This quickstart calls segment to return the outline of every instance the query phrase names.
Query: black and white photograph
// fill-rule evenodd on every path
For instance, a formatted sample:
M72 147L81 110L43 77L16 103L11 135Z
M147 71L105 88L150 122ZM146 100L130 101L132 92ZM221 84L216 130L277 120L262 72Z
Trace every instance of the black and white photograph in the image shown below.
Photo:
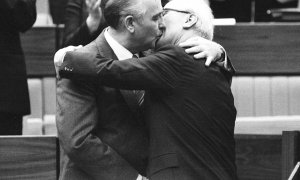
M0 0L0 180L300 180L300 0L92 0Z

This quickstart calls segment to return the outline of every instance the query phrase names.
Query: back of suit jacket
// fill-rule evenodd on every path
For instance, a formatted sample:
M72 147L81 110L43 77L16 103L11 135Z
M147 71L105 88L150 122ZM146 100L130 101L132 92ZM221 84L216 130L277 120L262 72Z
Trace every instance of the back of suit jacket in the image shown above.
M106 87L96 82L90 81L71 81L66 79L62 79L58 81L57 100L57 124L60 142L64 150L62 169L60 179L90 179L113 180L121 179L128 180L136 179L138 172L145 175L145 171L148 152L148 137L147 139L144 123L136 118L126 103L123 96L118 89ZM107 43L102 33L97 39L80 50L80 51L116 58L112 50Z
M123 61L115 61L111 59L94 57L83 53L71 52L66 54L60 73L62 77L81 79L84 77L95 78L101 83L114 87L133 89L146 89L145 102L146 112L145 116L150 134L150 142L148 175L150 179L158 174L163 170L169 168L174 168L176 175L175 179L194 180L237 180L235 159L234 124L235 126L236 111L233 98L230 87L230 82L220 68L213 65L209 68L205 68L204 61L195 61L192 56L186 54L182 48L169 45L158 49L158 53L142 58L138 62L135 58ZM72 71L65 71L64 68L72 68Z
M35 0L20 0L16 1L2 0L0 2L0 85L1 89L0 98L0 112L10 113L15 114L24 115L30 113L29 98L27 82L26 68L25 63L23 51L22 51L19 33L28 30L33 24L35 22L36 16Z

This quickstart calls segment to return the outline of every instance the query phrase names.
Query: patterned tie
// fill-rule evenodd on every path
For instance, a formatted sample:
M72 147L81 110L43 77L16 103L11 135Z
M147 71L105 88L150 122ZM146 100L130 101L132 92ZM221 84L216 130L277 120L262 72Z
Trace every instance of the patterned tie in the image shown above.
M122 93L124 98L126 102L129 106L132 111L138 116L140 116L141 111L140 109L144 101L144 93L146 93L142 90L121 90L121 94ZM137 58L138 61L138 59L136 55L133 55L133 58Z
M143 90L133 90L133 92L135 95L137 99L137 102L139 106L143 106L142 105L144 101L144 97L145 91ZM138 56L135 54L134 53L132 58L136 58L137 62L138 60Z
M133 92L135 95L137 99L137 102L139 106L143 106L142 105L144 101L144 96L145 92L142 90L133 90Z

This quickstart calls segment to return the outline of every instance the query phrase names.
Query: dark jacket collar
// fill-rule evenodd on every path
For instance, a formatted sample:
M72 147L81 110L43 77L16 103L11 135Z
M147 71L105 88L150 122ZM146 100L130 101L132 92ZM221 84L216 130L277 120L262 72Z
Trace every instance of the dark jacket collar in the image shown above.
M110 46L106 40L104 36L104 31L107 29L104 29L101 33L94 41L98 50L98 54L102 56L110 58L115 59L117 60L118 58L117 57Z

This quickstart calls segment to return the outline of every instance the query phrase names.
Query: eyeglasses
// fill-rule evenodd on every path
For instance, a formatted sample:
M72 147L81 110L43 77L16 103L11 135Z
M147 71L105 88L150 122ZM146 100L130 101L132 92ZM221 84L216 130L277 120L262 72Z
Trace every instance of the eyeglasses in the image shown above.
M193 14L187 11L178 10L169 8L165 8L162 13L162 16L164 16L170 11L179 12L180 13L191 14Z

